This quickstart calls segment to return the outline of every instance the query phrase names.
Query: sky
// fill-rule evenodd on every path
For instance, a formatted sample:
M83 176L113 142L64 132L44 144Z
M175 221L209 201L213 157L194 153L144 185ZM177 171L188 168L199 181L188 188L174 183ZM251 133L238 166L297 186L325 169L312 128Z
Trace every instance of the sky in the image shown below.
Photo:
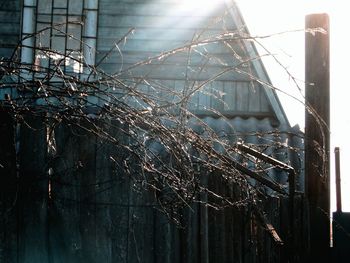
M304 32L305 16L314 13L327 13L330 18L330 56L331 128L331 174L332 210L335 210L334 161L334 147L340 147L340 153L342 188L342 195L343 211L350 211L350 168L346 165L350 157L350 115L347 110L348 98L350 86L347 78L348 74L346 62L350 61L349 43L350 23L350 16L347 1L341 0L236 0L242 13L251 35L256 36L273 35L259 41L272 53L293 76L297 78L299 87L304 88ZM300 99L303 99L298 89L282 68L273 59L264 57L263 62L272 81L273 85ZM304 110L303 105L292 98L280 95L280 99L292 126L298 124L303 130L304 124ZM260 54L265 53L259 47Z

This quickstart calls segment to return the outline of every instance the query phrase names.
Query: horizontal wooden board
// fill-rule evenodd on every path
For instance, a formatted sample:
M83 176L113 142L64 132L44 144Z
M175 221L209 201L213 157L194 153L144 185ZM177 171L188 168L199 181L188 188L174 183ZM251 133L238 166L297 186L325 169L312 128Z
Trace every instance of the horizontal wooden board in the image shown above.
M15 10L11 11L5 11L1 10L0 13L0 23L19 23L20 16L20 12Z
M155 54L160 54L166 52L170 52L174 54L182 51L187 53L189 47L191 48L193 53L209 54L208 56L222 55L229 56L242 57L246 54L243 54L239 46L235 45L232 46L232 49L228 48L224 43L220 42L216 42L207 44L187 43L175 41L148 41L128 40L125 44L121 44L116 47L114 40L108 40L98 39L98 52L109 52L112 48L116 51L127 52L143 52L150 55L144 57L149 57Z
M120 1L116 2L108 1L104 0L99 2L99 9L101 10L101 14L128 15L146 15L157 16L160 14L165 14L168 16L180 16L185 17L194 16L203 17L208 15L208 12L212 16L221 14L223 5L219 5L211 10L207 12L198 12L199 8L190 7L189 5L179 3L179 1L173 2L158 2L160 1L147 3L143 2L130 2Z
M232 54L210 54L206 55L201 53L194 52L192 51L189 55L187 50L182 50L184 51L179 51L174 54L169 54L167 55L161 52L154 52L150 53L146 52L118 51L106 52L108 51L100 52L97 55L96 63L119 64L125 63L126 64L133 64L140 63L157 65L162 64L192 65L203 66L234 66L242 64L242 59L238 59Z
M19 36L20 31L19 20L18 23L0 23L1 26L0 29L1 38L6 38L8 34L9 35L14 35L18 38L17 39L21 36Z
M153 100L159 105L167 105L181 101L185 96L189 98L187 108L194 113L209 116L220 112L225 115L229 115L242 114L242 112L257 114L255 113L268 113L269 105L267 101L266 96L261 86L255 82L245 81L213 81L208 83L204 81L165 80L158 80L154 79L145 84L141 81L138 85L130 83L131 87L141 93L145 96ZM126 102L130 105L137 108L148 107L141 100L132 96L127 96Z
M21 1L17 0L0 0L0 57L7 57L11 56L14 50L18 44L20 37L20 18L21 14L20 9L20 5Z
M198 40L210 39L217 38L228 32L227 30L219 29L193 29L195 28L182 29L170 27L171 28L146 28L146 27L134 29L130 34L126 35L130 30L130 27L100 27L98 34L99 38L106 39L112 39L119 40L125 38L126 41L130 39L139 40L170 40L183 41L187 42L191 40L197 41ZM236 31L232 30L231 33L233 33Z
M150 64L136 67L132 64L122 64L114 63L110 64L104 63L100 65L101 69L108 73L115 74L121 72L125 72L122 75L133 77L142 77L162 79L183 79L187 76L189 79L208 80L209 78L213 78L217 76L217 79L222 80L240 80L238 81L250 80L250 78L245 74L238 73L236 69L228 67L219 67L209 66L204 69L201 67L195 66L188 68L184 65L156 65ZM221 73L226 72L225 75Z
M15 46L14 48L14 46L10 46L9 48L9 46L3 47L0 46L0 57L7 58L9 58L13 54Z
M14 34L12 35L1 34L1 32L0 30L0 34L3 36L0 39L0 47L15 47L17 44L19 40L18 35Z
M10 12L19 11L20 9L20 5L22 1L18 0L0 0L0 10L4 12ZM1 21L1 16L0 19Z
M165 29L170 27L175 28L185 29L190 28L196 29L200 28L204 29L209 28L217 29L221 29L223 25L215 23L215 17L205 19L202 17L174 17L164 16L164 14L157 16L149 16L127 15L119 16L105 14L107 15L99 15L99 27L127 27L142 28L146 27L157 28L163 28Z

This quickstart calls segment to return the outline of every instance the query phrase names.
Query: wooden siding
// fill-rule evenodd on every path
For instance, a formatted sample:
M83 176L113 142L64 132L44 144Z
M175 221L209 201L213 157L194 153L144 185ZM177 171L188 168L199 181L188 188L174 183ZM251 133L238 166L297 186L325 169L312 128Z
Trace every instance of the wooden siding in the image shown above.
M142 192L133 179L140 177L136 159L131 176L124 173L121 165L132 157L126 155L122 148L115 147L79 128L60 123L50 135L55 138L51 142L45 124L38 119L25 116L27 125L21 125L18 138L20 149L16 149L14 145L6 145L12 155L2 160L18 162L19 169L13 164L10 181L1 177L1 181L15 186L16 190L0 199L0 261L6 263L56 262L61 263L132 262L285 262L283 255L284 247L277 246L262 226L258 224L249 206L240 208L229 208L219 211L209 208L204 204L191 204L191 208L182 210L182 228L173 224L159 210L152 192ZM249 65L239 65L240 61L228 51L233 47L241 57L245 56L244 49L239 42L225 43L233 46L222 45L219 49L211 45L192 47L203 53L208 52L214 56L191 53L189 61L186 50L168 58L155 59L138 68L132 66L140 60L145 60L167 49L188 43L191 36L202 39L220 33L223 23L217 23L209 18L210 22L187 26L188 14L179 15L177 21L187 22L168 25L152 23L154 16L165 20L169 17L158 13L164 10L173 10L175 1L162 0L156 5L132 0L116 2L100 0L100 17L97 61L106 55L111 46L132 26L139 26L126 42L119 45L121 52L117 49L100 65L108 72L116 73L129 82L141 80L146 74L151 80L152 85L136 87L154 93L160 101L165 97L170 100L176 99L185 88L194 91L189 102L189 109L204 115L202 120L222 137L227 137L230 141L241 140L252 143L284 142L285 136L274 136L269 134L276 126L271 126L272 112L263 87L250 81L246 75L229 69L237 66L242 70L250 71ZM266 201L266 210L270 221L285 240L288 232L288 203L282 199L273 198ZM234 195L235 189L224 181L220 174L211 174L207 179L209 188L228 196ZM7 127L0 129L9 132L0 139L3 145L15 137L14 124L9 118ZM223 70L229 70L226 74L195 91L196 85ZM232 114L230 119L209 117L211 109ZM118 123L110 132L122 142L123 136ZM297 223L304 226L304 209L299 209L296 218ZM237 115L268 117L262 120L233 118ZM194 19L198 22L206 20L198 14ZM206 203L207 195L202 195L201 200ZM207 34L201 34L201 30L206 30ZM266 135L257 137L259 132ZM191 81L185 83L186 76ZM166 89L173 89L172 93Z
M135 84L135 89L139 92L148 94L152 94L151 98L158 102L159 106L165 105L182 101L184 97L188 95L187 108L192 112L204 116L214 116L220 113L226 116L234 117L235 115L254 116L270 116L270 109L267 100L263 93L263 88L255 83L247 81L243 82L221 81L217 80L204 85L199 81L171 80L162 80L154 79L146 84ZM141 109L147 109L148 105L136 98L130 95L125 97L126 102L133 107ZM182 94L184 90L187 90L186 95Z
M20 7L21 1L19 0L0 0L0 58L2 57L9 58L12 54L19 41L20 37L20 21L21 11Z
M286 247L276 244L264 227L260 226L251 206L236 208L227 208L218 211L197 203L191 204L191 209L185 208L182 212L182 227L178 227L167 219L155 202L153 193L141 191L141 182L136 182L141 176L136 159L132 167L132 176L125 174L120 166L132 157L120 148L70 125L60 124L51 135L55 138L54 150L47 141L46 130L42 122L36 118L27 118L27 123L36 130L22 126L20 140L20 181L16 200L2 198L0 205L0 229L5 230L0 235L0 258L2 263L12 263L57 262L62 263L135 262L239 262L244 263L267 262L286 262ZM269 222L273 224L283 240L287 241L288 227L288 201L282 198L273 197L264 203ZM222 178L221 173L210 173L206 178L209 189L218 192L227 197L234 196L237 189ZM295 224L298 228L297 236L298 240L307 240L304 235L307 231L300 231L300 226L305 227L305 209L300 198L296 203ZM111 130L119 140L123 140L122 132L118 131L121 126L117 124ZM214 202L216 198L203 195L200 200ZM305 249L302 241L294 248L298 251ZM9 133L5 139L11 139L13 131L6 129ZM15 157L14 144L11 151ZM265 129L272 128L265 123Z
M241 62L248 58L246 47L241 40L224 40L218 38L213 42L202 45L189 45L190 41L198 42L212 38L226 32L234 33L237 28L225 4L209 15L178 8L178 1L167 0L149 1L121 1L99 0L98 33L96 62L102 70L125 79L140 79L145 78L157 81L174 81L181 84L185 79L191 81L190 86L197 81L202 82L212 77L216 81L191 94L190 109L204 116L209 106L213 110L225 112L226 116L249 115L268 115L274 118L271 105L271 97L267 96L266 89L255 83L258 88L245 88L251 80L251 75L257 75L251 62ZM20 0L5 1L0 1L1 11L0 21L2 36L0 40L0 56L10 56L19 39L20 33ZM77 46L78 41L68 40L68 46ZM133 27L134 31L123 40L123 36ZM160 55L169 50L177 50L174 54ZM48 11L47 7L43 9L42 2L38 9ZM12 93L3 89L2 93ZM80 38L79 33L74 36ZM61 43L54 40L54 44ZM63 47L57 46L57 50ZM209 95L210 90L214 93Z
M150 82L162 83L159 85L149 85L148 90L165 101L161 94L170 93L172 98L176 97L177 92L182 93L182 89L189 89L188 94L192 94L189 103L189 110L202 115L217 111L230 116L262 114L272 116L271 108L263 87L251 80L251 75L256 75L250 62L242 63L248 55L241 40L234 39L222 41L218 36L226 32L234 33L237 29L224 3L212 13L206 14L197 11L180 8L178 2L169 0L144 2L140 1L119 1L99 0L99 13L97 55L96 62L105 72L115 74L121 78L141 80L145 78ZM210 78L215 78L216 81L210 83L192 93L191 91ZM203 45L189 44L203 41L208 39L217 40ZM130 29L134 30L123 40L123 38ZM143 85L139 85L138 89L148 89ZM172 92L169 87L176 88Z

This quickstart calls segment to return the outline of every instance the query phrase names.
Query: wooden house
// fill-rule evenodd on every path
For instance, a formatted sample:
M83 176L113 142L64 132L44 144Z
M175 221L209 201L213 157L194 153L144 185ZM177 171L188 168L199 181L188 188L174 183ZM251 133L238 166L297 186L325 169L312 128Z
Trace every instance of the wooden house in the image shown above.
M301 162L301 139L294 135L300 132L290 126L284 111L235 2L222 0L207 2L176 0L12 0L0 0L0 47L1 67L10 61L18 61L22 66L17 75L5 74L0 92L2 103L8 97L23 102L28 94L12 87L23 83L61 83L56 86L71 84L68 78L60 78L57 72L88 82L99 82L101 87L136 111L150 111L150 104L134 94L145 94L173 116L185 116L188 125L199 134L205 136L204 126L210 128L219 137L232 143L239 141L250 144L267 146L264 153L293 166L300 175L298 189L303 191ZM13 151L19 165L12 193L1 202L0 262L220 262L279 262L280 249L264 230L254 225L249 209L237 210L226 208L219 212L212 211L205 205L197 203L183 214L183 227L176 227L158 210L150 196L134 189L132 180L118 171L118 166L112 157L121 155L99 139L82 134L78 136L64 127L57 127L54 134L55 148L47 138L46 123L35 120L30 123L34 130L12 120L16 124L17 154ZM275 196L267 208L277 229L286 232L281 209L288 207ZM95 95L92 91L84 102L85 108L98 115L93 108L102 108L112 101L110 96ZM232 192L231 187L217 179L208 184L219 192ZM270 170L269 177L286 186L288 177L280 171ZM47 100L31 97L30 103L45 108ZM119 86L108 86L111 78L116 79L129 89L129 93ZM48 77L54 68L55 72L48 81ZM170 101L174 106L168 107Z

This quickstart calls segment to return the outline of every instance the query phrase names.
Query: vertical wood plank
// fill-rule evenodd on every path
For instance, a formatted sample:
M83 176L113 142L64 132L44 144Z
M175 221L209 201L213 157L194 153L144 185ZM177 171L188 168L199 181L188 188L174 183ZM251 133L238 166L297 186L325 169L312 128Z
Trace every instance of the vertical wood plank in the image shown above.
M223 105L223 101L224 83L221 81L215 81L210 84L211 88L211 109L215 111L222 112L224 108Z
M112 255L111 228L111 219L110 210L114 208L111 205L111 195L115 182L113 176L111 162L110 157L111 149L109 148L113 147L109 141L99 138L97 139L96 160L96 257L102 262L110 263L113 262ZM107 130L109 129L106 127L104 128Z
M260 86L253 82L250 82L248 89L249 90L249 94L248 96L249 100L249 104L248 111L251 112L259 112L260 108L260 104L261 90Z
M224 82L224 94L225 94L223 98L224 102L224 110L231 111L232 111L236 110L236 103L237 105L236 98L236 85L232 82L226 81L228 82Z
M250 208L249 206L244 209L242 209L242 221L243 221L241 226L242 244L242 262L254 262L255 256L254 246L252 236L252 228L253 222L252 213Z
M233 258L232 262L242 263L242 242L241 227L242 217L240 212L239 209L233 209L232 213L233 215L233 222L232 231L233 237L232 235L233 242L232 240L233 246L232 248L233 252Z
M27 123L21 125L20 145L20 184L18 201L19 203L19 224L20 228L19 239L19 262L27 263L44 262L48 261L48 252L49 248L48 243L48 219L47 215L48 201L47 151L46 136L46 128L42 118L38 116L25 116L24 120Z
M280 202L279 198L275 197L268 197L268 198L265 203L265 209L267 218L269 223L274 227L277 232L278 235L281 235L280 228ZM282 249L281 245L276 244L274 240L272 239L270 234L266 232L265 228L265 243L263 247L264 259L265 262L271 262L271 263L275 262L279 262L280 256L280 250Z
M126 175L130 177L128 207L128 262L141 262L145 261L150 262L154 262L155 254L155 242L154 238L155 234L154 203L154 197L147 186L149 182L147 180L149 179L147 173L143 168L142 161L135 157L134 152L128 152L125 162L129 166L130 174ZM143 158L144 151L139 151L140 157ZM128 141L131 145L132 142Z
M78 139L79 159L80 165L79 174L81 180L80 195L80 222L79 224L82 242L82 250L81 255L83 256L84 262L92 263L98 261L96 247L96 206L96 137L90 133L85 131L82 131Z
M122 131L127 128L116 121L112 120L103 125L105 131L117 138L117 142L113 142L100 139L97 140L96 165L96 180L97 184L96 199L96 242L98 258L103 258L104 262L128 262L128 252L129 206L129 193L130 189L129 180L129 176L125 174L123 167L126 156L125 150L119 145L127 143Z
M155 248L154 246L155 252L155 263L170 263L175 262L174 260L173 253L180 253L177 251L171 251L176 249L174 246L172 236L173 232L171 223L170 223L168 218L160 211L154 210L155 216L154 214L155 222L154 228L155 233L154 236Z
M249 102L249 83L243 82L240 82L236 83L236 91L237 89L236 98L236 110L239 112L245 112L248 110Z
M128 256L128 262L141 262L143 261L154 262L154 217L152 204L146 192L139 192L134 189L131 189L129 212L129 233L128 237L129 241Z
M208 202L208 193L204 192L200 194L200 199L201 203L199 207L199 218L200 224L199 228L200 234L200 259L199 259L201 263L209 263L209 227ZM201 172L201 182L202 186L207 188L208 186L208 182L209 176L207 172L203 169L199 172Z
M271 107L271 106L267 98L266 92L263 91L264 86L261 86L260 90L261 90L259 103L260 105L260 109L258 109L262 112L269 112ZM269 88L271 87L266 87Z
M190 208L184 207L183 217L184 221L182 223L182 227L180 230L181 262L200 262L200 256L199 251L200 253L199 218L199 211L198 204L192 204Z
M8 263L17 262L17 209L16 205L17 191L17 175L15 141L15 130L14 128L15 124L11 116L7 110L0 108L0 146L1 144L0 151L0 262Z
M213 209L208 210L209 216L208 214L209 220L209 245L210 249L209 254L209 262L215 261L220 262L225 262L226 255L224 250L225 246L225 233L224 214L222 209L217 210ZM219 173L211 173L209 176L208 186L210 190L220 195L224 195L222 181ZM221 203L220 201L213 198L214 197L209 197L209 201L217 205L216 206L220 207Z
M284 262L288 262L290 254L289 255L290 252L288 247L289 235L288 235L290 230L289 225L290 227L289 208L289 200L286 198L281 198L280 203L280 234L282 239L285 243L282 250L281 251L281 260Z
M225 239L226 249L225 247L226 255L226 262L239 262L235 260L236 247L235 249L236 244L235 240L239 240L239 236L236 235L234 231L234 225L237 224L237 223L234 217L234 211L238 209L235 207L228 207L224 209L225 217ZM226 193L228 197L233 198L236 196L234 186L230 184L224 184L226 189Z
M126 157L122 148L116 147L112 147L110 155L112 162L112 177L114 184L111 195L111 202L113 205L110 212L111 220L111 231L112 253L112 258L115 262L119 262L124 263L128 262L129 256L129 251L128 247L129 239L129 220L130 212L129 214L130 184L130 176L124 173L123 166ZM122 138L121 133L117 133L117 128L115 133L117 138ZM114 125L117 127L121 125L115 123ZM126 142L121 139L122 143Z
M79 229L80 205L80 179L78 171L80 164L79 165L78 139L76 134L79 134L79 130L74 130L75 128L65 124L60 124L55 130L56 154L49 165L52 170L51 181L51 195L49 215L50 215L49 231L50 237L50 258L52 262L59 263L67 263L80 262L82 249L81 237Z

